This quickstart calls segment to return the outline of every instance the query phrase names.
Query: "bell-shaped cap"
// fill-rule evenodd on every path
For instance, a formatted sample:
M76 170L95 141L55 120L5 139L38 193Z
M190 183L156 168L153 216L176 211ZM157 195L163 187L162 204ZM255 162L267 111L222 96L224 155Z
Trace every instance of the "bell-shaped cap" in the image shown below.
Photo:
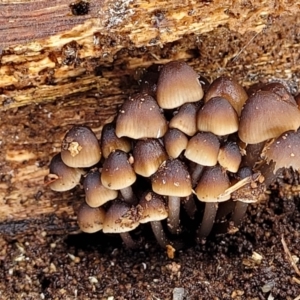
M115 130L117 137L121 137L125 136L133 139L152 138L159 138L163 136L166 132L168 128L166 120L162 112L154 98L149 95L145 94L137 94L124 102L118 114L116 122L116 128Z
M206 168L202 174L197 185L195 189L196 194L198 199L203 202L220 202L225 201L230 199L230 195L224 199L219 197L230 187L230 182L226 172L223 172L221 166L213 166L215 167Z
M83 126L73 126L66 134L63 140L62 145L61 156L64 163L69 166L75 168L85 168L90 167L96 164L100 161L101 157L101 152L99 142L97 138L93 132L89 127Z
M101 182L106 188L116 190L120 190L128 187L132 185L136 180L136 175L130 162L129 163L129 158L128 154L120 150L115 150L117 151L111 153L108 158L104 161L103 166L101 173Z
M267 91L259 91L250 96L246 102L241 114L238 134L240 139L245 143L254 144L262 142L277 137L286 131L297 130L300 125L300 112L296 104L294 104L288 101L282 101L277 94Z
M162 164L155 174L151 177L152 187L153 191L159 195L181 197L187 197L192 193L192 189L191 178L186 166L183 162L177 159L171 160L169 159Z
M238 124L239 126L238 116L235 110L229 102L229 101L222 97L214 97L204 104L202 108L198 111L197 118L197 127L199 131L202 131L214 133L215 135L222 136L230 134L238 131Z
M180 106L186 103L191 102L196 102L202 99L203 95L203 90L199 81L199 76L189 65L182 61L172 61L163 66L159 75L157 87L157 101L160 107L166 109L172 109Z
M212 166L216 165L220 146L220 143L218 139L214 134L207 132L201 132L203 133L198 133L189 140L187 147L184 153L184 155L187 159L203 166Z
M214 97L222 97L229 101L232 106L236 111L239 117L243 106L248 97L246 92L244 88L234 79L226 76L221 76L212 82L207 91L204 98L205 103L209 101Z

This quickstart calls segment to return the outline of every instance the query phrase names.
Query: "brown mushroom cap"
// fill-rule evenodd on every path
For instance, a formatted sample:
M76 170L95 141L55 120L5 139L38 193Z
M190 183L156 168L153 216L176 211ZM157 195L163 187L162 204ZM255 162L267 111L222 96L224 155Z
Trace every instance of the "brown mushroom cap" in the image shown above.
M154 192L160 195L180 197L185 197L189 196L192 192L192 188L191 179L190 175L184 163L177 159L171 160L169 159L163 163L152 177L151 180L152 184L152 188Z
M85 168L90 167L94 165L100 161L101 157L101 152L99 143L96 136L90 128L85 126L75 126L66 133L62 143L61 157L64 163L69 166L75 168Z
M178 111L175 115L170 121L169 124L169 128L176 128L183 132L184 133L189 136L193 136L196 132L197 131L196 122L197 106L193 103L186 103L180 107Z
M139 140L136 144L133 150L134 163L133 166L135 172L141 176L148 177L155 173L159 167L168 157L167 153L161 143L156 139L147 139L145 140Z
M141 214L140 223L145 223L155 221L159 221L167 218L168 216L168 212L163 197L151 191L147 191L147 192L143 194L140 200L139 205L141 208Z
M105 217L105 211L103 208L99 207L93 208L86 204L87 203L82 203L79 208L77 214L77 222L80 228L83 232L89 233L93 233L98 231L102 229L103 228L103 224Z
M126 188L130 186L134 183L136 179L136 175L133 169L131 163L130 165L128 154L120 150L115 150L117 151L111 153L108 158L104 161L103 166L101 173L101 181L104 186L109 189L120 190Z
M123 151L127 153L131 150L131 142L128 138L124 137L120 138L116 136L115 131L115 125L112 123L108 123L103 126L101 137L101 148L103 157L106 158L108 157L110 153L118 149Z
M290 130L297 130L300 125L300 112L297 106L289 102L283 101L274 93L267 91L258 91L247 100L241 114L238 134L240 139L245 143L254 144L273 138L277 137L283 133Z
M203 90L200 83L198 79L199 75L188 65L182 61L172 61L163 66L159 76L157 87L157 101L160 107L166 109L172 109L180 106L188 102L196 102L202 99L203 95Z
M203 173L195 189L196 194L198 199L203 202L218 202L225 201L230 199L230 194L226 199L222 198L220 200L220 196L230 187L230 182L226 172L223 172L221 166L213 166L215 167L206 168Z
M204 99L205 103L214 97L222 97L228 100L239 116L241 112L243 106L248 97L246 92L244 88L234 79L226 76L221 76L212 82L205 95Z
M163 139L164 140L164 144L167 154L172 158L177 158L186 148L188 143L188 139L186 135L182 132L180 130L173 128L175 129L169 129L165 135Z
M64 164L64 163L61 158L61 154L59 153L52 158L49 168L51 173L47 176L45 181L49 180L49 186L53 191L64 192L62 191L67 191L72 189L78 184L79 184L82 173L83 174L82 170L76 168L72 168Z
M197 118L197 127L199 131L211 132L219 136L227 135L238 131L238 116L235 110L229 102L229 101L224 98L220 97L214 97L204 104L204 106L198 111Z
M168 128L167 122L158 105L154 98L146 94L137 94L124 102L121 108L117 117L116 124L116 130L115 130L117 137L121 137L126 136L134 139L151 138L159 138L163 136L166 132Z
M113 199L117 198L118 194L117 190L108 189L102 185L100 177L101 175L98 170L94 170L90 172L89 172L85 178L83 183L83 187L85 192L85 199L87 204L91 207L98 207Z
M212 166L216 165L220 146L220 143L218 139L214 134L207 132L198 133L193 137L190 140L184 153L184 156L191 161L195 162L198 164L205 166Z
M221 166L225 169L235 174L238 170L242 159L242 154L241 156L240 150L237 144L232 142L227 142L226 144L221 147L218 156L218 161Z
M291 131L284 133L279 137L271 142L272 143L267 144L264 150L262 155L266 160L269 164L271 161L275 162L275 167L273 172L276 173L277 170L281 168L287 168L291 167L295 170L300 170L300 129L296 132Z
M131 206L125 202L119 200L113 202L109 209L107 210L105 218L103 224L103 233L120 233L127 232L133 230L139 226L139 215L136 206Z

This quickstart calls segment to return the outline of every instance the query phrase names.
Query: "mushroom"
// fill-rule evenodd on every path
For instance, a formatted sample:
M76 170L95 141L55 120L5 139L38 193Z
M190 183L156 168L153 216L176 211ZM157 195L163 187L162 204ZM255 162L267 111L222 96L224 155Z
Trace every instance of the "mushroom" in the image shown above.
M163 138L165 149L168 155L172 158L178 158L182 152L186 149L188 143L188 139L186 135L182 132L180 130L173 128L175 129L169 129Z
M264 161L257 169L261 172L265 179L265 184L267 188L281 172L283 168L287 168L291 167L295 170L300 170L300 130L295 132L291 131L283 133L282 135L268 143L266 145L262 152L262 156L264 159Z
M196 163L195 167L191 174L192 182L193 186L196 184L203 170L203 166L213 166L217 164L218 155L220 146L220 143L217 137L213 134L209 132L202 132L198 133L189 140L188 144L184 153L184 156L189 160Z
M146 191L142 196L139 202L140 210L141 212L140 223L146 223L150 222L153 232L157 241L161 247L166 248L166 246L171 244L171 243L166 236L161 221L168 217L168 212L163 197L151 191Z
M67 132L63 140L62 144L61 157L64 163L70 167L79 168L85 168L90 167L96 164L100 161L101 157L101 152L99 143L96 136L90 128L85 126L74 126Z
M188 102L196 102L202 99L203 95L203 90L199 81L199 76L189 65L182 61L173 61L164 65L161 70L159 76L157 86L157 101L160 107L166 109L172 109L180 106Z
M81 230L86 233L94 233L101 230L103 228L103 224L105 217L105 211L103 208L99 207L93 208L86 204L87 203L82 203L79 208L77 212L77 222Z
M213 166L215 167L206 168L200 178L195 191L197 197L201 202L205 202L205 208L201 224L198 230L198 237L200 238L208 236L212 229L215 219L218 207L218 202L226 201L230 199L230 194L225 196L221 196L230 186L230 182L228 177L226 173L221 170L223 169L219 166Z
M219 136L224 136L238 131L238 116L235 110L229 102L229 101L224 98L220 97L214 97L204 104L197 114L197 127L199 131L211 132Z
M118 192L115 190L109 189L103 186L101 182L101 176L100 172L96 169L89 172L86 176L83 183L83 187L85 192L85 199L87 204L91 207L97 207L101 206L107 202L114 199L118 197Z
M127 203L119 200L115 200L112 204L107 211L103 224L103 233L119 233L123 241L128 248L136 248L137 244L132 238L129 232L135 229L139 226L139 213L137 207L131 206Z
M125 136L133 139L154 138L159 138L163 136L166 132L168 128L167 122L158 105L154 98L149 95L145 94L136 94L135 96L131 97L123 103L116 120L116 128L115 130L117 137L121 137Z
M247 144L255 144L277 137L283 133L290 130L297 130L300 125L300 112L296 104L294 104L289 101L283 101L278 95L268 91L264 91L260 90L249 97L244 106L241 114L238 134L240 139Z
M106 158L108 157L110 153L116 150L121 150L127 153L130 152L131 148L131 141L126 137L117 137L115 133L115 125L112 123L108 123L103 126L101 137L101 148L103 157Z
M136 203L136 198L131 187L131 186L136 180L136 175L134 171L132 166L132 162L129 157L128 154L120 150L115 150L117 151L112 152L104 162L101 173L101 181L104 187L114 190L120 190L121 193L125 201L131 204Z
M48 184L50 188L54 191L62 192L70 190L74 188L80 182L81 176L84 172L80 169L76 168L72 168L64 164L61 158L61 153L57 153L51 160L49 168L49 174L45 178L45 184Z
M241 167L237 174L237 180L239 181L247 178L251 178L250 182L245 185L239 189L238 189L231 194L231 198L235 203L234 209L231 218L231 222L232 220L234 227L239 226L246 212L249 203L258 202L266 198L265 193L265 189L264 178L258 173L253 174L252 170L248 167Z
M167 153L161 143L156 139L147 139L143 140L139 140L134 147L133 152L134 163L133 166L135 172L140 175L145 177L149 177L156 172L158 168L168 157Z
M232 106L236 111L239 117L240 116L242 108L244 104L248 97L248 96L245 90L235 79L225 76L221 76L212 82L207 91L204 98L205 103L209 101L214 97L222 97L226 99Z
M176 128L180 130L182 132L189 136L192 136L197 132L196 123L197 106L193 103L186 103L181 106L170 121L169 124L169 128Z
M169 229L171 233L175 234L179 233L180 213L180 197L188 197L192 192L191 180L190 175L185 164L181 161L177 159L172 160L168 158L159 168L156 173L153 174L151 180L152 184L152 188L154 192L160 195L167 196L168 198L169 221L168 223Z
M238 146L235 142L232 142L228 141L222 146L221 147L218 154L218 163L226 170L232 173L236 173L238 170L240 166L242 160L242 156L240 152L240 150Z

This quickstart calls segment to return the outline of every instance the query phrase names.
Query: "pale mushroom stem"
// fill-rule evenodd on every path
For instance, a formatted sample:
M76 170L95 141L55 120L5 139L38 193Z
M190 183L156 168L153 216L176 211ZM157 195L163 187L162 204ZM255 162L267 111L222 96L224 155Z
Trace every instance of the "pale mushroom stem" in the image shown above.
M194 219L195 214L197 210L197 209L193 195L189 195L191 196L187 197L186 201L184 201L183 205L185 210L190 218L193 219Z
M125 188L124 188L120 190L122 196L125 202L127 202L129 204L135 204L137 203L137 199L133 192L132 187L130 186Z
M194 187L197 184L200 177L204 169L204 166L197 164L196 163L195 167L192 172L191 175L192 186Z
M151 224L152 230L158 243L162 248L166 248L167 245L171 243L169 241L167 238L163 228L162 225L161 221L152 221L150 222Z
M240 225L246 213L248 205L249 204L241 201L236 201L233 213L231 219L235 227Z
M201 225L199 226L198 233L198 238L200 238L207 237L211 231L214 224L217 211L218 207L218 203L216 202L210 202L212 203L207 202L205 205L204 215L203 216Z
M131 249L137 248L138 245L137 242L134 241L129 232L123 232L119 234L121 235L119 236L123 239L122 240L126 246L127 247Z
M168 222L169 231L173 234L178 234L180 230L179 231L180 217L180 197L172 196L168 196L168 207L169 211Z

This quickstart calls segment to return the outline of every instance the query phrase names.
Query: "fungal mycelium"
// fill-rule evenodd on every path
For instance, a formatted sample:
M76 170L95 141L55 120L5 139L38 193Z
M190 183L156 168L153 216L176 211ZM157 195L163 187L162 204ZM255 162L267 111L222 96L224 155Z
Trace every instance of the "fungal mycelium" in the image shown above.
M214 223L220 219L227 220L219 223L223 226L239 226L249 203L258 202L266 198L266 192L270 185L285 168L300 169L300 119L299 100L294 98L282 84L278 82L258 85L247 92L236 80L222 75L203 89L201 77L188 65L181 61L174 61L161 66L158 73L149 73L142 79L140 92L128 98L120 108L114 121L105 125L99 140L87 126L75 126L68 131L62 143L62 151L52 159L47 180L54 191L64 191L74 188L83 176L83 186L86 197L77 214L79 225L82 231L90 233L101 229L105 233L119 233L126 245L134 248L137 244L130 232L141 226L150 226L159 244L163 247L170 245L175 248L182 247L186 238L198 241L208 236L214 228Z

